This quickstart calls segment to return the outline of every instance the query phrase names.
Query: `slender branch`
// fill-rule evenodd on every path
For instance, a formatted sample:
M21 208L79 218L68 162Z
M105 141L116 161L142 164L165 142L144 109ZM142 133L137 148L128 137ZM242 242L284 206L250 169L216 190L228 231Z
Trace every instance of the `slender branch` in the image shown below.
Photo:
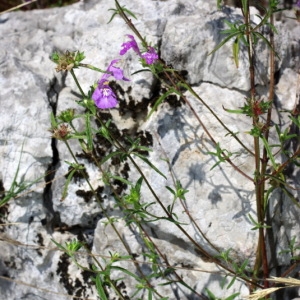
M263 223L264 225L264 215L263 211L264 203L264 185L261 184L261 180L262 176L260 168L261 167L260 154L260 145L258 136L253 136L254 142L255 164L255 172L254 181L255 185L256 205L258 224L260 224L258 242L256 254L256 259L254 269L254 273L257 274L263 264L264 274L264 279L267 272L265 268L267 262L265 241ZM244 17L244 22L246 26L246 31L248 56L250 77L250 96L249 103L252 108L254 106L256 93L255 84L254 54L254 48L252 36L252 30L251 25L249 5L249 1L246 1L246 7L243 7L242 9ZM255 128L259 125L259 120L258 116L254 115L253 118L253 127Z
M81 87L78 81L73 69L71 69L70 72L77 86L78 87L83 98L86 98L86 96Z
M181 83L185 83L181 85L183 85L188 88L192 95L194 95L210 112L217 120L224 129L250 154L254 155L254 154L249 148L245 146L241 140L227 127L210 107L206 103L191 87L186 84L184 80L179 74L175 74L176 81L180 84ZM124 12L117 0L115 0L117 9L118 9L120 15L124 20L131 30L136 34L143 44L147 43L146 42L139 33L131 21ZM177 84L166 70L168 69L164 62L160 60L160 61L164 66L164 75L166 75L168 79L172 84L173 87L181 94L183 98L190 108L192 108L192 107L190 103L188 102L186 97L182 95ZM242 172L240 172L242 175L251 180L253 179L251 178ZM199 119L194 110L192 109L192 112L199 121ZM206 132L210 138L211 138L210 134L208 134L208 130L203 127ZM215 145L217 143L212 139L211 139L212 141ZM236 171L239 168L235 166ZM204 126L202 122L201 126Z

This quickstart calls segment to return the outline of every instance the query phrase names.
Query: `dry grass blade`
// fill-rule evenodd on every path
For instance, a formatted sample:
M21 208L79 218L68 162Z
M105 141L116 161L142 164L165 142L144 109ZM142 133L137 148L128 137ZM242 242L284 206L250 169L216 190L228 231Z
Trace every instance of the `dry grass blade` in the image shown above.
M250 295L246 297L245 298L245 299L252 300L258 300L280 289L285 288L283 287L271 287L273 288L269 288L262 290L256 291ZM286 278L276 277L272 277L267 280L275 283L282 284L283 284L287 286L288 287L293 287L300 286L300 280L293 278Z
M300 286L300 280L294 278L288 277L290 278L273 277L267 280L270 281L281 284L284 284L288 286Z
M21 4L16 6L4 11L0 12L0 15L6 13L20 8L24 6L28 5L37 1L38 0L32 0L29 2L23 3Z
M284 288L282 287L271 287L273 288L269 288L262 290L260 290L256 291L250 295L245 297L245 299L250 300L257 300L261 299L274 292L278 290Z

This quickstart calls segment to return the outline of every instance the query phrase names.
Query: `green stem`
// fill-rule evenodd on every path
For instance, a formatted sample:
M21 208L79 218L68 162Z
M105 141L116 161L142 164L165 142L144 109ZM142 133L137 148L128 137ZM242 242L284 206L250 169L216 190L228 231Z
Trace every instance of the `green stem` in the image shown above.
M270 51L270 74L269 97L270 107L268 110L266 124L266 130L264 134L264 140L268 143L269 134L269 130L272 116L272 106L274 98L275 80L275 51L273 51L274 47L274 34L272 29L270 29L270 44L272 49ZM265 178L267 168L268 160L273 157L268 154L268 149L264 146L263 153L261 170L262 178ZM263 247L264 252L262 254L264 277L265 279L269 277L268 262L267 260L266 247ZM274 26L274 15L271 11L270 18L270 24ZM263 193L262 197L264 197L265 185L265 181L260 183L262 189L262 193ZM266 279L264 285L266 289L270 285ZM264 208L262 218L265 219L265 210ZM262 207L265 208L266 204L264 202ZM272 165L277 165L274 161ZM268 199L264 200L268 202Z
M204 248L199 245L182 226L180 226L166 208L152 187L147 178L131 155L127 153L127 151L117 139L111 134L110 134L112 139L114 142L116 147L125 153L138 172L143 178L144 181L151 193L154 197L157 202L163 210L167 216L169 220L173 222L179 229L204 256L210 260L211 260L227 271L232 274L236 273L223 264L217 259L213 257L208 252L204 250ZM98 118L102 126L106 127L105 126L101 119ZM245 278L243 278L244 280L249 282L249 280Z
M106 71L105 71L93 66L94 65L86 64L79 63L79 66L87 68L92 70L95 71L103 73L110 73Z
M195 92L189 85L185 83L184 79L177 74L176 73L175 79L180 83L186 87L198 100L202 102L205 106L212 114L218 121L223 128L250 154L254 155L254 153L240 141L238 137L222 122L216 114L206 103L203 99L198 96ZM206 127L201 120L186 97L180 92L179 88L166 70L164 73L172 84L172 85L176 90L183 98L202 127L213 143L216 145L217 143L213 138ZM145 40L141 36L138 31L132 23L130 19L125 14L117 0L115 0L117 9L118 9L120 15L133 32L141 39L142 43L145 43ZM223 153L224 159L237 171L249 180L253 181L253 179L244 172L238 167ZM164 70L169 69L162 61L160 62L164 64Z
M141 41L144 46L146 43L145 39L143 38L139 32L132 23L131 21L124 12L122 8L117 0L115 0L115 3L119 14L130 28L136 35Z
M106 211L102 205L97 193L92 186L89 180L84 172L81 172L89 186L95 197L100 206L100 207L104 214L107 219L109 219L109 217ZM113 229L121 242L129 255L133 255L129 247L120 234L114 224L115 223L110 223ZM142 277L147 283L150 287L151 285L149 281L145 275L144 275L142 270L138 264L134 261L134 264ZM72 150L66 140L65 143L75 162L78 164L78 162ZM91 154L94 161L98 167L100 171L104 174L104 173L101 166L98 162L96 158ZM117 194L114 190L112 186L110 186L112 189L116 198L118 198ZM105 127L105 125L102 121L102 120L98 118L99 122L100 121L101 125ZM155 292L158 296L162 298L162 294L161 296L156 290ZM93 257L98 263L96 264L100 265L100 263L95 259L97 258ZM115 286L114 289L116 288Z
M236 134L229 129L217 115L210 107L211 106L207 105L205 101L190 87L186 85L185 85L193 96L197 98L209 111L217 120L221 125L236 141L250 154L254 156L255 154L247 147L244 144L236 135Z
M223 264L217 259L211 255L193 239L187 231L173 219L173 217L168 211L163 204L159 198L144 174L133 158L129 155L128 156L129 158L131 162L132 162L136 169L143 178L144 182L145 182L151 193L164 211L168 217L170 221L173 221L174 225L178 227L178 228L189 240L204 256L218 265L230 273L235 275L239 277L248 282L250 282L251 281L247 278L240 276L236 275L236 273L228 267Z
M264 278L268 272L266 268L267 264L266 249L263 224L264 226L264 214L263 210L264 206L264 185L261 180L263 178L263 174L261 174L260 155L260 148L259 137L254 136L254 142L255 164L255 175L254 179L255 187L256 201L256 205L258 224L263 225L259 229L258 246L257 244L256 259L254 269L254 273L257 275L263 265ZM254 56L254 47L252 38L251 33L249 2L250 1L246 1L246 8L242 9L243 10L244 20L246 27L247 40L248 48L248 55L250 78L250 105L253 106L255 101L256 92L255 85ZM257 127L259 122L259 118L255 115L253 118L253 127Z
M83 98L86 98L86 96L81 87L73 70L72 68L70 71L70 72L77 86L78 87Z
M82 175L85 179L91 190L96 198L98 203L99 203L100 207L106 216L108 218L109 218L104 209L102 206L100 199L99 199L96 191L95 191L85 173L86 172L81 172ZM109 281L112 287L118 295L123 300L125 300L124 296L122 294L119 290L115 283L108 278ZM76 164L79 164L68 142L66 141L64 141L66 146L67 146L68 150L70 153ZM118 237L125 247L127 249L126 245L124 241L119 233L115 227L113 223L111 223L112 226L118 236ZM97 265L100 266L101 266L98 260L93 256L93 259L97 261ZM102 266L101 268L103 270L104 270ZM130 250L128 253L130 254Z
M224 265L218 260L214 258L201 247L180 225L175 222L174 223L184 234L197 248L205 256L212 260L217 264L232 274L234 274L239 277L235 272ZM144 181L154 197L165 212L170 220L173 220L172 216L171 216L158 197L145 176L139 167L130 155L129 158L143 178ZM142 38L137 30L130 20L123 11L117 0L115 0L116 5L119 13L126 23L136 35L140 38L143 43L146 41ZM242 277L242 279L250 283L258 286L258 284L246 278ZM199 122L199 118L190 104L189 106ZM252 181L254 180L240 170L243 175ZM173 86L178 90L178 88L175 83L171 80L173 82ZM168 72L165 72L169 78L170 78ZM207 135L212 138L211 134ZM253 153L249 150L248 148L248 152ZM202 124L201 120L199 124ZM236 138L235 135L232 136ZM226 159L227 161L230 159ZM208 130L205 131L208 132ZM228 132L231 133L231 131Z

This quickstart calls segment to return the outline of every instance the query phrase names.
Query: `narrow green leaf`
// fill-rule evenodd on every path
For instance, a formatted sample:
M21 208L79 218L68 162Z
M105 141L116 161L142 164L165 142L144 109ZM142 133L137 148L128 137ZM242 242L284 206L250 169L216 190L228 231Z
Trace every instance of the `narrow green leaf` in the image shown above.
M64 247L59 243L52 239L50 240L61 250L65 252L67 252L67 249Z
M134 13L133 13L129 10L124 7L126 6L122 7L123 11L126 12L131 16L137 20L137 18Z
M44 175L29 183L23 182L18 183L17 181L19 173L21 161L22 154L23 152L24 143L23 141L22 145L20 157L19 159L17 168L15 172L13 180L10 187L8 191L5 191L4 195L6 195L1 199L0 200L0 207L1 207L7 203L7 202L13 198L17 197L18 195L30 187L41 180L44 179L45 175Z
M159 97L157 101L155 103L147 117L147 121L149 119L152 114L164 100L167 97L174 92L174 89L173 88L171 89Z
M284 187L282 187L283 192L287 195L298 208L300 207L300 205L297 198L294 197L293 194Z
M289 117L296 126L300 128L300 115L298 115L297 118L292 116L289 116Z
M244 270L248 264L249 260L247 258L243 263L240 268L242 270Z
M105 163L107 161L111 158L115 156L119 156L125 153L121 152L123 151L116 151L114 152L113 152L104 157L101 161L101 164Z
M166 187L175 197L176 195L175 191L171 188L167 186Z
M82 140L88 138L86 137L88 136L83 133L77 133L79 132L71 134L70 133L70 138L75 139L77 139Z
M206 291L208 295L210 300L217 300L217 299L213 293L207 288L205 288Z
M114 18L118 13L117 10L113 9L109 9L108 11L115 11L112 15L110 19L107 24L109 24Z
M248 216L253 224L255 225L255 227L259 226L259 223L255 221L251 214L249 212Z
M151 148L144 146L139 145L137 148L139 150L143 151L152 152L153 150Z
M230 29L231 30L236 30L237 28L237 27L236 23L232 23L225 19L224 22ZM223 31L225 30L221 31L221 32L225 32Z
M270 160L275 171L276 169L277 171L277 167L278 167L275 161L275 159L273 155L269 145L264 136L262 134L260 137L263 142L265 148L268 154L268 157Z
M222 104L223 109L226 111L226 112L238 114L243 114L244 112L244 111L240 109L238 110L233 110L225 108Z
M242 4L243 14L246 15L247 15L248 11L248 0L242 0Z
M233 45L233 55L236 67L239 68L239 58L238 60L239 52L239 37L237 37L234 42Z
M148 300L152 300L153 299L152 296L152 291L150 288L148 291Z
M96 277L95 281L96 283L96 288L99 296L101 300L108 300L107 296L106 295L105 291L103 287L103 282L102 282L100 274L97 274Z
M257 36L255 37L261 38L274 53L279 60L280 60L280 57L278 53L273 49L271 44L270 43L261 33L257 32L253 32L252 35Z
M237 32L235 32L231 34L227 37L215 48L214 49L214 50L209 53L208 56L212 54L218 50L226 43L232 38L238 35L239 34L238 30Z
M237 293L233 294L225 299L226 300L232 300L236 297L240 295L240 293Z
M130 276L131 277L133 277L135 279L139 282L140 282L140 277L133 273L128 270L118 266L111 266L111 270L112 269L118 270Z
M236 279L236 276L234 276L227 287L227 290L231 288L234 283Z
M93 138L91 126L91 122L90 117L91 115L87 113L85 116L86 116L85 120L86 126L87 144L87 150L90 151L93 149Z
M140 192L143 180L143 177L140 177L137 182L135 186L135 189L139 192Z
M136 152L131 153L133 154L141 159L146 163L154 170L159 174L166 179L167 179L165 175L154 166L147 158L140 154Z
M109 177L116 180L120 181L127 185L132 186L134 185L129 181L119 176L115 175L110 175Z
M54 128L56 128L58 125L55 117L52 111L50 115L51 126Z
M76 171L76 169L73 169L69 174L65 183L64 186L61 198L61 202L62 201L67 197L68 193L68 188L71 181Z

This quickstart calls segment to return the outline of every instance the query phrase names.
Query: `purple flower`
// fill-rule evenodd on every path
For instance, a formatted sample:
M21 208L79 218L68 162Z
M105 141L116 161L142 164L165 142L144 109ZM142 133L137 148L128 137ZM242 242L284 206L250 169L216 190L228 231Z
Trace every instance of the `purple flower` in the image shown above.
M92 96L92 98L95 102L96 106L101 109L107 109L115 107L117 105L117 101L115 93L112 90L109 85L107 81L100 81Z
M109 73L104 73L101 79L101 80L105 80L109 78L112 75L115 79L120 80L129 81L129 79L125 78L123 74L123 70L113 65L120 61L120 59L115 59L114 61L113 59L107 69L107 72Z
M140 51L136 42L133 36L131 35L127 35L130 39L130 41L126 42L121 45L122 49L120 51L120 55L123 55L127 53L127 51L131 49L131 48L139 55L141 55Z
M153 47L149 47L147 52L141 55L141 57L145 59L146 63L149 65L153 64L158 58L158 54L157 53Z
M141 53L138 47L137 43L132 35L127 35L130 39L130 41L126 42L121 45L122 48L120 52L120 55L124 55L125 54L132 48L141 58L145 60L148 65L150 65L154 63L158 58L158 54L157 53L153 47L148 47L148 51L145 53L141 54Z
M97 87L94 91L92 95L92 99L94 100L97 107L101 109L107 109L112 108L116 106L118 102L115 94L109 85L108 78L112 75L115 79L120 80L129 81L129 79L125 78L123 72L123 70L119 68L114 66L118 61L119 63L119 59L116 59L112 61L111 62L107 69L107 73L104 73L98 83Z
M296 4L296 7L300 8L300 0L298 0Z

